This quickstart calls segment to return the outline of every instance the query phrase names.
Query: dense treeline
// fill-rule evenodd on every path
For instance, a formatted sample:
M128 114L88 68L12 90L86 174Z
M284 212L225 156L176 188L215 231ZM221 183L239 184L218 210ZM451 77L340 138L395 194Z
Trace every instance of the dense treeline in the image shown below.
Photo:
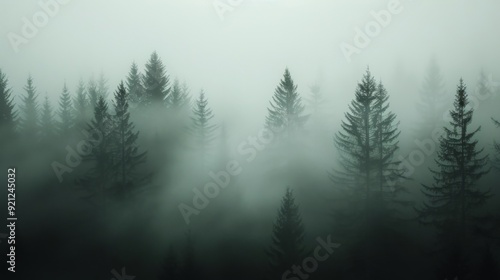
M446 92L437 60L432 60L420 91L419 117L412 132L429 152L423 164L413 164L411 152L401 151L403 146L417 149L410 144L401 142L402 127L391 102L391 92L367 70L357 85L347 111L338 122L341 129L325 134L327 106L322 85L313 85L308 96L301 96L288 68L270 98L267 116L259 116L263 128L257 136L232 148L225 124L217 120L205 90L193 95L187 84L171 77L158 54L153 52L142 71L134 61L127 76L112 90L102 73L98 80L80 81L74 91L64 82L56 105L38 91L35 77L29 76L23 90L10 88L7 74L0 70L0 122L2 165L19 168L18 190L19 216L26 221L19 226L19 269L29 277L56 279L69 276L73 279L111 278L110 270L125 267L128 274L145 279L500 279L500 227L498 182L500 159L500 136L485 141L476 118L500 128L500 117L497 98L477 114L470 101L471 92L483 97L497 94L481 71L475 93L460 79L453 95ZM259 200L271 203L277 212L250 206L244 201L247 193L258 193ZM333 166L324 165L310 147L311 143L324 143L325 138L329 147L320 146L322 156L332 157ZM59 264L46 274L40 273L51 263ZM280 206L273 192L283 195Z

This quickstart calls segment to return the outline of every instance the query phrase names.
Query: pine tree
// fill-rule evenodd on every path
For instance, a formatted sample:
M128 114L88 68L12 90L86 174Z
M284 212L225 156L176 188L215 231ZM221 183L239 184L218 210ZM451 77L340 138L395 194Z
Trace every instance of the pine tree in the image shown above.
M202 156L205 157L210 148L210 146L214 139L215 138L214 133L217 128L216 125L211 124L211 120L213 119L214 115L212 111L208 106L208 101L203 90L201 90L199 97L196 101L195 107L193 108L192 127L192 131L195 143L194 143L197 150L201 152Z
M103 97L106 99L108 95L108 86L107 84L108 82L103 72L101 72L99 76L99 80L97 82L97 93L98 97L102 96Z
M36 89L33 84L33 80L31 76L28 76L27 84L24 88L26 95L22 97L21 115L20 128L22 136L27 140L32 140L37 138L39 132L38 109Z
M129 73L127 77L127 89L129 93L129 99L131 107L135 108L140 104L144 104L144 89L142 85L142 75L139 71L137 64L133 62L130 69Z
M8 86L8 80L5 73L3 73L0 68L0 131L2 136L11 136L15 131L16 126L17 114L14 108L13 99L11 96L11 90Z
M89 121L91 112L90 111L90 103L87 97L87 94L83 80L80 80L78 86L76 90L76 96L73 102L74 106L74 112L75 120L77 127L81 128L85 128L87 122Z
M89 155L85 156L83 160L92 162L92 166L85 176L79 180L78 185L84 188L87 193L87 199L94 199L97 195L97 199L104 206L111 186L112 172L115 163L113 155L112 144L113 128L112 118L108 110L108 106L104 98L100 96L96 104L94 111L94 117L87 126L87 130L89 134L88 142L92 144L92 149Z
M295 85L292 79L288 68L286 68L283 78L276 89L271 102L270 103L271 107L268 110L268 115L266 118L266 127L274 131L283 131L286 136L290 136L303 127L308 118L309 117L303 114L305 108L302 104L301 98L297 92L297 85Z
M269 264L268 279L282 279L283 273L288 270L291 269L292 265L300 265L306 254L304 247L304 227L301 219L299 207L295 202L295 199L292 191L288 187L281 203L281 206L278 212L278 216L273 226L272 244L266 252L269 260Z
M65 82L62 93L60 97L58 114L59 118L59 122L57 124L57 129L58 135L64 139L69 139L72 134L74 126L74 121L73 108L70 94L67 87Z
M427 74L420 92L420 100L417 104L417 110L419 114L419 122L417 126L418 128L416 132L418 136L429 137L432 135L432 131L440 127L444 122L443 117L443 113L447 110L448 98L445 94L443 78L438 64L435 58L432 58L427 69Z
M98 101L99 97L98 85L97 84L94 78L92 77L89 81L87 87L87 94L88 98L87 98L90 105L91 110L93 111Z
M150 59L145 66L145 73L143 77L143 84L145 92L145 105L151 105L155 104L160 105L166 105L168 95L170 91L169 84L169 77L166 73L165 68L161 60L156 52L152 52Z
M168 100L169 102L169 107L173 109L178 112L179 111L185 108L189 105L189 97L186 88L181 86L178 80L179 79L175 79L174 84L173 84L170 96Z
M484 205L490 195L489 191L483 191L478 188L478 180L488 172L486 168L488 156L481 156L483 149L478 148L478 141L474 139L480 127L474 130L470 128L473 116L473 109L468 107L469 103L466 87L462 79L460 79L454 103L454 108L450 111L451 119L449 126L444 128L444 136L440 137L437 165L440 170L430 170L434 176L434 185L423 185L422 191L428 200L421 208L417 209L421 223L435 226L438 230L441 245L447 260L442 273L445 277L456 276L460 279L465 279L465 255L467 251L466 242L471 235L472 230L477 226L476 214L480 207Z
M115 92L114 107L115 113L113 117L114 126L113 137L113 157L116 163L113 170L114 180L114 187L118 195L122 197L126 197L131 195L133 189L141 187L146 183L147 176L141 175L138 171L138 166L146 161L146 152L139 152L139 147L137 143L139 132L135 132L135 128L133 124L130 120L130 115L128 101L128 94L122 81Z
M307 99L309 107L311 108L312 115L316 115L320 113L322 108L324 104L324 100L320 85L316 84L315 84L311 86L310 85L310 90L311 94L310 94L308 99Z
M41 131L41 135L40 135L42 142L47 143L49 143L55 139L56 134L56 130L54 116L53 109L51 105L47 96L45 96L45 100L42 107L41 114L41 128L40 133Z
M358 85L355 94L355 99L350 103L349 110L345 115L346 121L342 120L341 131L335 135L335 143L339 151L342 170L334 170L331 179L335 182L345 187L350 187L353 191L363 193L364 197L369 197L372 190L372 185L374 181L374 154L376 150L375 136L375 130L373 125L373 121L376 115L374 109L377 98L376 94L377 90L377 86L373 77L368 68L362 80Z

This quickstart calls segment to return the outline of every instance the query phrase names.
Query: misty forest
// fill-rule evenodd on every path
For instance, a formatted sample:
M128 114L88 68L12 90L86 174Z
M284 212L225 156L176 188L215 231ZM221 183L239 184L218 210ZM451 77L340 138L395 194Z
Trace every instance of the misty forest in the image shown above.
M181 279L286 279L430 279L487 280L500 279L500 85L500 69L494 17L500 5L443 1L427 19L423 11L434 4L403 1L360 1L366 8L346 8L347 12L362 14L348 25L345 16L338 20L348 32L341 32L334 21L292 23L298 16L328 18L328 11L343 6L322 1L312 5L295 0L288 6L279 1L209 2L202 20L211 21L206 28L203 21L182 25L185 4L168 4L171 28L148 21L145 10L136 11L141 20L132 32L139 40L124 39L128 27L113 31L101 12L95 18L104 28L85 32L84 19L70 20L63 13L82 13L70 6L86 4L51 2L50 22L41 29L35 15L24 27L11 14L9 27L21 36L31 28L39 28L29 43L11 36L0 47L0 163L3 180L10 183L7 169L15 169L15 187L2 187L2 223L15 214L15 273L9 270L9 229L0 230L3 279ZM283 26L249 25L259 6L269 6L262 16L266 22L278 7L294 15L284 15ZM462 31L464 21L441 13L456 2L451 14L471 14L472 22ZM428 30L411 38L403 32L424 19L430 22L409 31ZM219 31L244 43L216 42ZM370 36L370 28L359 28L378 21L381 35ZM335 36L338 31L345 42L318 41L321 36ZM65 35L52 34L51 28L74 28ZM483 37L471 25L490 28ZM106 39L93 33L116 32ZM46 11L32 3L32 11ZM15 205L7 202L7 197L15 197ZM152 26L151 34L138 35ZM372 40L366 49L358 44ZM165 38L148 40L150 35ZM313 44L327 44L315 49ZM439 35L430 32L438 27ZM203 35L210 28L217 30Z

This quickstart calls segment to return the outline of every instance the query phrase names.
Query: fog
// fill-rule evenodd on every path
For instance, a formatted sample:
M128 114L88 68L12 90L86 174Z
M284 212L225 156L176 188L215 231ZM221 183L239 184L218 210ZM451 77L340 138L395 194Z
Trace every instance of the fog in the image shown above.
M191 0L99 1L43 0L1 2L0 55L1 172L15 167L16 197L15 263L8 254L2 270L9 279L133 279L197 279L497 279L500 275L500 227L499 206L500 126L500 60L499 1L431 0ZM455 204L462 217L435 201L436 192ZM0 229L0 249L3 256L12 252L11 244ZM464 119L472 108L472 120L453 126L453 110ZM460 158L453 138L458 136L448 131L463 130ZM460 108L460 78L465 84L467 103ZM131 64L137 64L139 83L131 86ZM29 103L28 77L33 78L33 103ZM314 253L319 245L329 256L323 261ZM463 178L456 192L462 200L453 198L455 178ZM91 146L91 152L82 155L82 143ZM453 172L442 166L452 157ZM302 267L305 274L291 268L292 263ZM45 96L50 107L43 118ZM325 240L331 240L337 245L325 248ZM79 83L83 105L78 108ZM4 197L13 192L9 188L1 192ZM206 193L209 183L216 193ZM64 104L65 85L69 102ZM435 184L442 189L425 189ZM7 210L6 198L1 204Z

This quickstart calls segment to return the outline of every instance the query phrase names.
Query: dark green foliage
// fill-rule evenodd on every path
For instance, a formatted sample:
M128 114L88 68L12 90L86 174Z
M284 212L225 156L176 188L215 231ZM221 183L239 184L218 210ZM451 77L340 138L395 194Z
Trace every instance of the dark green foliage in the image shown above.
M145 105L151 105L155 104L160 105L166 105L168 95L170 91L169 84L169 78L164 67L163 63L156 52L153 52L150 58L145 67L145 73L143 77L143 84L145 92Z
M113 116L113 154L114 164L112 172L114 183L113 187L121 198L130 196L133 190L143 186L146 182L147 176L143 176L138 170L139 166L146 161L146 152L139 152L139 147L137 143L139 132L136 132L133 124L130 120L130 115L128 101L128 96L123 82L121 82L116 91L114 96L114 100L113 104L115 113Z
M276 89L271 102L270 103L271 107L268 110L268 114L266 118L266 127L275 131L283 131L286 136L290 136L303 127L308 118L309 117L303 114L305 108L302 104L301 98L297 92L297 85L295 85L287 68L285 71L283 78Z
M38 135L39 130L38 109L36 89L33 84L33 80L30 75L24 88L27 94L22 97L21 115L20 128L21 134L25 140L29 141L35 139Z
M440 246L445 254L444 274L463 276L468 272L463 268L467 266L467 241L471 238L478 225L478 211L486 202L490 196L490 192L479 189L478 182L488 171L486 167L488 160L488 156L481 156L483 149L478 148L478 141L474 139L480 127L474 130L470 128L473 117L473 109L469 108L469 102L465 84L460 78L454 103L454 108L450 111L451 119L449 126L444 128L444 136L440 137L437 164L438 170L431 170L434 180L433 185L423 185L423 193L427 199L423 206L417 209L421 223L434 226L438 231Z
M193 109L192 126L192 131L194 139L194 144L196 149L200 151L204 155L206 155L215 137L214 133L218 126L211 124L211 120L213 119L214 115L212 111L208 106L208 101L205 96L203 89L200 93L199 97L196 101L195 106Z
M0 132L8 134L13 134L15 130L16 123L16 119L17 115L14 109L13 99L11 96L11 90L8 86L8 80L5 74L0 70Z
M130 69L127 79L126 83L129 96L130 105L135 108L140 104L142 104L145 102L144 89L142 85L142 75L139 71L137 64L133 62Z
M74 119L73 108L70 94L66 85L64 84L62 93L60 97L58 114L59 120L57 124L57 132L60 137L64 139L69 139L73 132L74 124L75 124Z
M47 96L45 96L45 100L43 104L41 112L40 125L40 137L42 141L42 142L47 143L54 140L56 135L57 135L56 130L54 115L53 109L51 105Z
M266 252L269 260L269 264L268 279L282 279L282 275L294 265L300 265L302 261L306 256L306 252L304 248L304 228L301 217L299 208L295 201L293 193L291 189L287 188L284 196L282 200L280 209L278 211L278 216L273 226L272 240L272 244Z

